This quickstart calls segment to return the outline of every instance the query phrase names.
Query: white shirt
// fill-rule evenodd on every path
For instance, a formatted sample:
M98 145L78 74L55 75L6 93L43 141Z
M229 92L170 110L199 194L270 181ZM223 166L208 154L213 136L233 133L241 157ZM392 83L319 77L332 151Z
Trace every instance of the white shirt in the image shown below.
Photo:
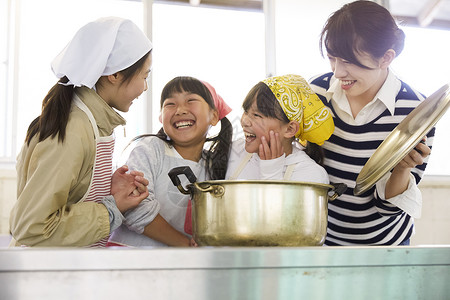
M289 180L296 181L310 182L328 184L329 180L328 174L323 167L318 164L305 153L303 147L298 143L294 141L291 155L285 156L284 154L279 158L268 160L260 160L258 153L253 153L250 159L236 178L248 180L282 180L289 165L295 165L293 172ZM240 139L233 142L227 169L226 179L229 179L239 167L248 154L245 150L245 139Z
M332 100L332 104L339 118L346 123L352 125L359 125L368 123L380 115L387 108L393 116L394 113L396 96L400 90L401 86L401 82L398 80L393 72L390 69L385 82L372 101L367 104L358 114L355 118L353 117L349 103L347 98L339 83L339 80L330 81L330 87L326 93L326 97L328 101Z

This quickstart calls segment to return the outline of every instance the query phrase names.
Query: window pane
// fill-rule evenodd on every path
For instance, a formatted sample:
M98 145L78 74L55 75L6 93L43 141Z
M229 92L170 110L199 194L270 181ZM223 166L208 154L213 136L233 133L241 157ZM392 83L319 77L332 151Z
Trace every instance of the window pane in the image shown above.
M161 126L158 119L160 108L160 93L165 84L174 77L184 75L192 76L207 81L213 85L216 90L234 110L228 117L235 127L240 129L241 104L250 88L265 77L264 16L262 12L207 8L178 5L153 4L153 38L154 42L153 65L153 132L157 131Z
M7 55L8 51L8 1L0 1L0 100L0 111L2 114L0 117L0 158L2 159L11 156L11 146L10 142L12 129L11 126L11 99L8 99L7 88L8 84L6 79L7 73L8 59Z
M450 66L450 60L448 57L448 49L450 49L450 30L442 30L428 29L413 27L402 27L406 36L405 47L402 53L394 60L393 69L400 78L422 93L428 96L445 84L450 83L450 78L449 74ZM450 143L446 129L450 127L450 112L447 112L438 122L436 126L436 133L433 144L433 149L426 172L427 175L450 175L450 159L448 159L448 151Z
M151 118L154 132L161 128L158 120L160 94L163 87L173 77L181 75L191 75L210 82L234 110L228 118L239 126L240 106L248 90L265 76L264 63L264 15L260 12L194 7L183 5L175 5L153 4L153 43L155 47L153 51L153 116L144 116L145 109L145 96L139 98L124 116L127 120L126 137L122 128L118 128L116 135L118 154L132 137L143 133L144 117ZM71 5L72 1L50 0L35 1L31 0L22 0L21 30L20 43L21 50L19 65L19 123L17 147L20 149L30 122L39 114L43 97L57 80L51 71L50 64L52 60L81 26L88 22L104 16L113 15L131 19L140 27L143 21L142 3L138 1L91 1L87 0L77 1L77 5ZM64 24L59 27L54 24Z
M143 7L141 2L137 1L103 0L79 0L75 1L61 0L21 0L21 26L19 72L19 108L17 142L19 150L23 143L28 125L40 112L42 101L48 91L57 81L50 67L51 62L70 40L79 28L89 22L105 16L117 16L133 20L136 24L142 28L143 20ZM127 131L129 135L135 135L132 129L136 127L134 120L139 119L133 116L141 113L140 104L136 103L127 114L120 113L127 119ZM116 135L119 149L130 137L124 138L123 128L118 128ZM140 97L142 104L145 97Z
M319 38L322 28L330 13L338 9L345 3L350 2L345 0L332 0L314 1L309 4L305 13L300 14L305 8L301 1L277 0L276 2L277 70L278 74L297 73L307 78L331 70L327 59L322 58L319 51ZM402 27L406 36L404 50L394 61L391 66L395 73L409 85L428 96L445 84L450 82L449 72L450 68L450 61L448 51L450 47L450 30L436 30L413 27ZM445 129L450 127L450 111L438 122L431 156L425 175L450 175L450 160L446 153L450 145L449 140L446 136Z
M145 116L145 95L139 98L124 116L127 120L127 137L123 137L123 128L117 130L117 149L121 149L133 136L143 133L144 117L152 118L152 132L156 132L161 126L158 120L160 94L164 85L175 76L190 75L210 82L234 110L229 117L236 128L240 130L239 119L241 112L241 104L248 90L257 82L265 77L264 16L261 12L173 5L154 3L153 8L153 102L153 116ZM29 123L39 114L43 97L57 80L50 69L50 62L66 44L80 26L102 16L114 15L131 19L140 27L143 21L143 4L139 1L105 0L78 0L75 5L70 0L21 0L21 5L19 46L18 111L16 147L20 150ZM450 31L442 31L404 27L407 38L404 52L394 61L393 69L403 79L417 89L428 95L450 80L448 73L450 62L445 51L450 45ZM298 10L282 6L277 6L277 74L296 73L308 77L329 69L326 60L321 59L317 45L318 33L326 17L321 5L317 5L315 16L303 25L298 17ZM450 162L444 152L449 145L444 132L445 128L450 125L450 112L438 122L436 136L427 174L449 175ZM0 1L0 99L8 99L6 82L8 1ZM11 153L11 135L15 133L12 128L12 104L2 100L0 104L0 111L5 112L6 118L0 118L0 159L5 156L15 157L16 153ZM281 34L290 34L307 25L309 30L302 31L301 39L285 37ZM295 26L288 20L296 20L300 23ZM316 17L321 10L323 17ZM427 53L426 59L422 54Z

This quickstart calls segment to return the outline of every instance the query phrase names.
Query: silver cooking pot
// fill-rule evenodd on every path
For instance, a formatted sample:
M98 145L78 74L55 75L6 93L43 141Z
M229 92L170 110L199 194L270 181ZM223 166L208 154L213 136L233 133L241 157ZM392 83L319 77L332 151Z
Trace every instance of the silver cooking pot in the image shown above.
M333 200L343 193L348 187L344 184L329 185L314 183L289 181L247 180L221 180L198 182L191 169L186 166L172 169L169 173L169 177L182 194L191 194L192 204L192 227L194 240L201 246L321 246L325 241L327 225L328 200ZM181 184L179 177L183 173L191 183L185 189ZM330 197L329 192L334 192Z

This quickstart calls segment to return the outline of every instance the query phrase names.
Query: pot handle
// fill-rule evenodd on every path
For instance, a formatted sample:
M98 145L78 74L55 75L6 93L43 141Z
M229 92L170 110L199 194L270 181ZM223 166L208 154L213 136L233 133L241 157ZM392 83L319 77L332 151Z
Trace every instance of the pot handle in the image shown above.
M331 183L331 185L335 188L331 189L335 192L334 193L332 196L329 196L329 201L333 201L334 200L341 195L347 190L347 185L343 183Z
M184 174L191 183L195 183L197 179L193 172L189 166L180 166L182 167L177 167L170 170L168 174L172 182L178 189L181 193L186 194L190 194L190 190L188 189L183 188L183 187L180 180L178 176L182 174Z
M211 185L205 188L203 188L196 183L194 184L196 188L197 189L202 192L207 192L212 193L214 197L221 197L223 196L225 192L225 188L223 186L219 185Z

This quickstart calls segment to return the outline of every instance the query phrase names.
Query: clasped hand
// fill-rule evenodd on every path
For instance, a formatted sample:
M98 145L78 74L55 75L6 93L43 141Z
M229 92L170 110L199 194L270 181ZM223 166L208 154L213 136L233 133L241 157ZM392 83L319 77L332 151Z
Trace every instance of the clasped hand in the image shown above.
M111 195L113 195L116 202L118 209L123 213L128 210L137 206L143 200L148 197L149 193L148 188L149 181L143 177L145 175L141 172L137 171L131 171L128 173L128 167L124 165L115 171L112 177L111 186Z

